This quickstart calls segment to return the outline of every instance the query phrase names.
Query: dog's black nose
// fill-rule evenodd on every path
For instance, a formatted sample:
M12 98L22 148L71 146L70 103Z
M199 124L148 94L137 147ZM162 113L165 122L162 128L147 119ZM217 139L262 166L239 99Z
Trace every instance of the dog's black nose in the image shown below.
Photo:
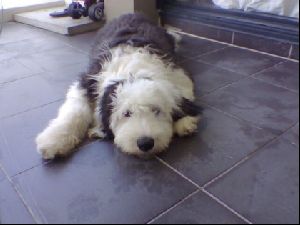
M137 144L140 150L144 152L147 152L153 149L154 145L154 139L152 138L146 137L142 137L137 140Z

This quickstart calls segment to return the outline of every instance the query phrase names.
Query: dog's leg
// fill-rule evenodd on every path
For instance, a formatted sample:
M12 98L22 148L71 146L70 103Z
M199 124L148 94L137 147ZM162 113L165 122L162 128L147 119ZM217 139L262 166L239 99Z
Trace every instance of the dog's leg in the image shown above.
M58 155L65 155L71 152L82 140L85 136L90 125L92 123L93 111L86 95L86 90L81 88L77 81L74 85L72 85L68 92L65 103L60 108L57 118L50 122L47 128L36 138L36 142L38 150L38 152L42 155L44 159L52 159Z
M196 132L197 130L198 123L200 119L200 117L198 116L194 117L190 116L187 116L180 119L174 123L174 133L181 137L190 135Z
M93 124L91 128L88 132L88 135L90 139L102 139L106 137L105 133L103 131L103 127L101 121L100 114L99 116L100 109L97 107L94 114L94 119Z

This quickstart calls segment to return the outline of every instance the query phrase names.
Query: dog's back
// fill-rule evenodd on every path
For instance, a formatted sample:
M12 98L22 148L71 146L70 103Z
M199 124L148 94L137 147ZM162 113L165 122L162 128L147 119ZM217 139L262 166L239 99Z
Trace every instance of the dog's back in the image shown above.
M153 53L162 55L171 59L173 58L175 47L175 41L173 37L164 29L151 22L148 18L141 14L138 13L134 14L128 14L120 17L109 23L99 31L96 39L91 51L90 60L89 74L96 74L100 72L102 68L101 67L102 62L106 60L111 56L109 50L122 44L130 45L134 47L142 47L149 46L153 51Z

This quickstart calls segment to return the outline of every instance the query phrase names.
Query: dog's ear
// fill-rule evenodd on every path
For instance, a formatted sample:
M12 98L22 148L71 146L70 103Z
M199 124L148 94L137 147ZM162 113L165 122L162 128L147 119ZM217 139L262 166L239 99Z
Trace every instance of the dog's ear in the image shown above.
M100 110L103 128L103 132L106 134L106 138L111 140L114 139L114 135L110 127L110 121L113 109L113 98L117 97L116 96L116 91L119 85L121 85L125 82L122 80L118 81L116 81L106 87L104 91L103 95L100 102Z
M195 103L185 98L182 98L178 105L177 109L174 109L172 113L172 117L174 122L178 121L179 120L184 117L189 116L195 117L201 115L203 111L203 108Z

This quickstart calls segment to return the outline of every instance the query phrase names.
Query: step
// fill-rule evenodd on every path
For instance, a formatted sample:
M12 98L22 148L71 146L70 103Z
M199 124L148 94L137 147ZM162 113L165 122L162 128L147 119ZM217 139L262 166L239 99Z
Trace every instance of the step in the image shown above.
M57 7L53 8L45 9L29 12L17 14L16 13L14 17L15 21L33 26L44 29L61 34L66 35L74 35L78 34L92 31L96 30L100 28L104 25L104 21L96 22L92 21L87 17L83 17L79 19L73 19L70 17L54 18L48 15L52 12L58 11L62 11L67 7Z

